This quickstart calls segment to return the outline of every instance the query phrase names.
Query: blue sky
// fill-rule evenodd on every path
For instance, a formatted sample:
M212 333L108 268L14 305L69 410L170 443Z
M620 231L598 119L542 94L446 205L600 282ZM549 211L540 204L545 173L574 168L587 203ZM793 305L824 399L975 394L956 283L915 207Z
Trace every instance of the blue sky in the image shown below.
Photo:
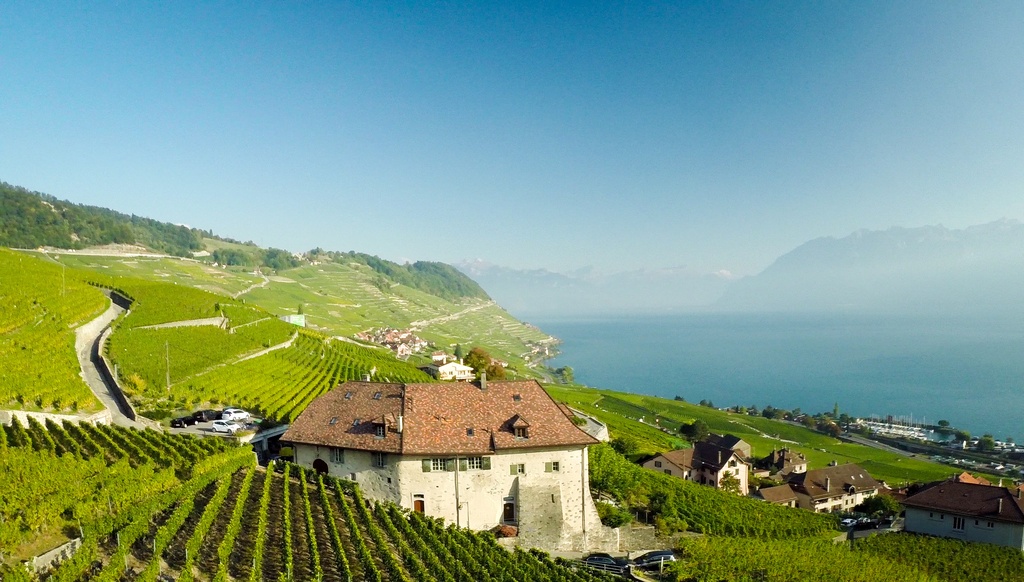
M927 2L723 3L267 3L59 3L7 1L0 11L0 179L62 198L212 230L219 234L295 251L319 247L367 252L391 259L456 261L473 257L516 268L616 270L677 267L751 275L805 240L866 229L935 224L957 227L1024 215L1024 4Z

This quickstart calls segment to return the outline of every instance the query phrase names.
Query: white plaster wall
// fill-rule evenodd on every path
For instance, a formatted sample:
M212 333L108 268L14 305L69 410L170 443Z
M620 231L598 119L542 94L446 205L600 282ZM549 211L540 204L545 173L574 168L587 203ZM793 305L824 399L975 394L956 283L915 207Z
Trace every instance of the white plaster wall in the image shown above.
M993 522L993 528L987 527L988 520L964 516L965 526L963 530L953 530L953 514L948 514L909 507L906 510L904 529L909 532L919 533L976 542L988 543L1017 548L1024 549L1024 525L1001 522Z
M399 475L397 466L401 457L397 455L387 455L386 467L380 468L373 466L371 452L349 449L344 449L344 463L332 463L330 451L332 447L297 444L294 448L294 462L312 469L315 459L322 459L327 463L329 475L339 478L353 480L358 483L363 494L371 499L400 503Z

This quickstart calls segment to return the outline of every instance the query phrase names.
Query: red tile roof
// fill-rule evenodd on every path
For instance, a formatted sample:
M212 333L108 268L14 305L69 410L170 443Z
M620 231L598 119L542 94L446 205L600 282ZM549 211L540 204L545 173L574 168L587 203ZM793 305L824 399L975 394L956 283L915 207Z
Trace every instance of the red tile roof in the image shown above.
M904 506L948 513L1016 523L1024 523L1024 500L1008 488L994 486L952 481L947 481L928 488L904 500Z
M313 401L282 437L282 441L403 454L487 454L497 450L590 445L598 442L575 425L536 381L497 382L488 381L485 390L472 383L387 384L364 382L347 382ZM524 419L529 419L528 438L515 438L513 426L525 426ZM376 437L372 421L381 422L382 416L387 428L385 438ZM374 392L383 392L383 398L373 399ZM359 426L353 424L356 419L362 420ZM397 431L401 418L402 432ZM350 392L350 400L343 397Z
M789 483L801 490L813 499L834 497L849 494L851 490L857 492L876 491L881 485L866 471L857 465L853 463L810 470L805 473L792 474L789 479Z

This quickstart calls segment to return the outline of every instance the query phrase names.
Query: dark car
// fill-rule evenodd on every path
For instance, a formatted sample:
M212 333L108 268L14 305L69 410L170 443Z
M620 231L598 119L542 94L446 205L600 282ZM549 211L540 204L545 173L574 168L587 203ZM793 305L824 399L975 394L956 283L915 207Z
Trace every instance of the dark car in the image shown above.
M193 418L200 422L205 422L220 419L221 415L220 411L212 410L206 409L208 410L200 410L193 413Z
M584 564L599 569L612 572L621 573L630 562L628 559L620 557L614 557L606 553L594 553L587 556L583 559Z
M635 558L633 562L636 566L643 569L656 568L662 564L675 561L676 559L673 551L669 550L657 550L645 553Z
M174 428L182 428L196 424L199 421L193 416L187 416L176 418L171 420L170 426Z

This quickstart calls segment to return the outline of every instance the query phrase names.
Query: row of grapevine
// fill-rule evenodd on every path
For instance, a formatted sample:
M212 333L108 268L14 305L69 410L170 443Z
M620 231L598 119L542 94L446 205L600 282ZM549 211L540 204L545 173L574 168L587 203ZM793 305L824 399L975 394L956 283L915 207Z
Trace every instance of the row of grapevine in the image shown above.
M171 400L197 405L203 402L229 403L259 412L266 417L290 422L314 399L343 381L360 379L366 374L373 374L374 379L408 382L426 382L431 380L425 373L393 358L390 354L341 342L332 342L312 333L303 331L290 348L274 351L260 357L221 367L173 386L170 394Z
M0 408L64 411L99 411L100 404L80 376L75 346L75 327L101 314L110 303L99 291L76 279L73 273L65 273L63 268L52 261L0 248L0 363Z
M164 495L91 539L86 556L57 572L61 577L72 571L81 580L136 579L151 581L161 578L223 580L326 580L330 581L403 580L585 582L605 579L586 571L564 567L539 554L507 552L495 543L492 536L443 526L419 514L410 514L391 504L368 504L353 484L325 477L292 465L284 465L279 472L258 470L249 463L228 471L206 471L168 495Z

